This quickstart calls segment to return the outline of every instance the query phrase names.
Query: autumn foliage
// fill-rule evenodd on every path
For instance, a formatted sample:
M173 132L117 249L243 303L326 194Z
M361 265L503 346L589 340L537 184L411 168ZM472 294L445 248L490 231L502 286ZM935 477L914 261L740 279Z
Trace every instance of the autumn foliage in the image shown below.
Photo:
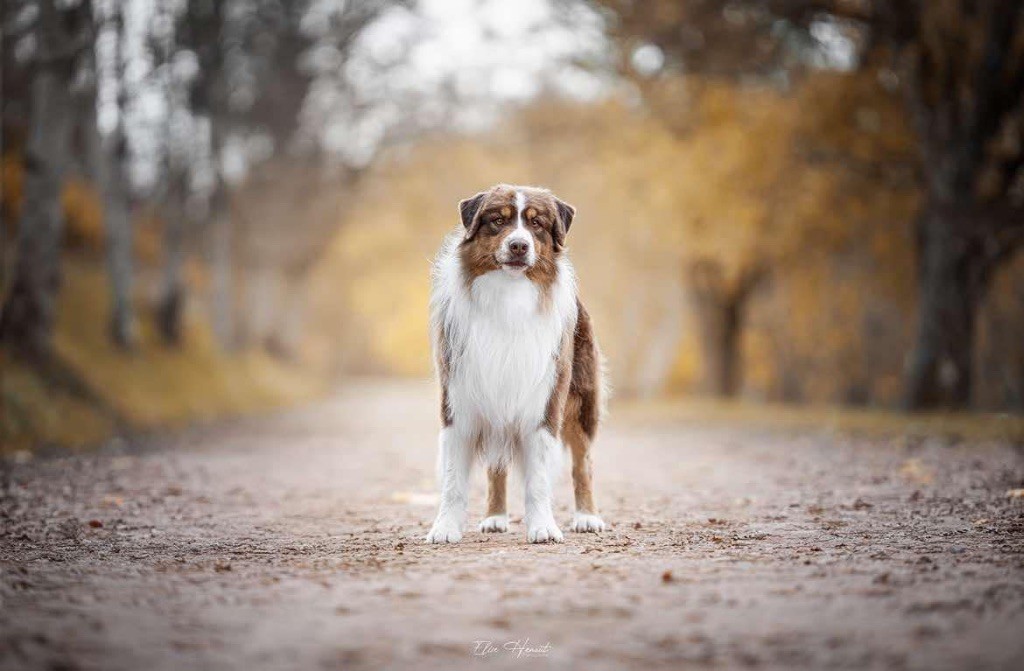
M568 241L586 299L591 304L619 395L648 395L670 391L718 391L716 361L733 356L735 393L762 399L891 405L897 402L914 311L913 219L921 197L914 173L915 152L898 96L883 87L877 71L857 75L817 74L788 89L697 80L677 80L658 92L658 106L643 108L619 101L588 105L543 102L527 107L495 132L473 137L438 136L387 156L369 175L364 190L311 279L314 325L306 355L342 370L427 374L430 360L424 331L429 261L445 232L457 223L454 203L494 181L542 183L578 207L579 217ZM735 352L723 352L722 311L731 304L736 314ZM999 406L1019 397L1019 381L985 387ZM990 319L1002 324L1013 323L1015 310L993 305ZM662 104L673 109L671 117L660 114Z
M430 262L446 232L457 225L456 202L498 181L548 186L579 210L568 244L620 398L695 394L755 401L833 403L907 409L1024 409L1024 225L1024 9L1010 0L928 2L561 0L526 30L539 47L548 34L580 42L524 76L519 95L502 97L523 41L512 38L494 63L431 74L434 31L451 18L404 2L336 3L321 16L318 3L240 3L238 12L210 2L116 4L16 0L0 12L12 29L5 43L0 268L0 356L19 368L3 382L4 409L19 408L19 440L70 433L32 430L61 415L83 416L93 400L113 411L90 425L100 433L114 414L147 427L285 401L350 374L428 375L431 368L426 323ZM473 3L480 48L497 57L485 4ZM43 407L47 389L68 396L65 414Z

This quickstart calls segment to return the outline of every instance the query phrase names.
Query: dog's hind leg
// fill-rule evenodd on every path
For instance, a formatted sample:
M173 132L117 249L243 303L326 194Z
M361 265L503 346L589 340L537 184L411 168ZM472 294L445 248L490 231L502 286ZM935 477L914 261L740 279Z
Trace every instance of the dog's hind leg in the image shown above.
M584 430L579 418L581 407L578 398L570 395L567 404L567 412L562 431L562 438L569 448L572 456L572 477L574 489L575 510L570 528L576 532L599 532L604 530L605 524L598 514L593 498L592 467L590 451L592 437Z
M488 476L488 504L486 517L480 524L480 531L485 533L496 532L508 532L508 519L506 501L507 470L502 467L490 467L487 472Z
M569 447L572 457L572 474L575 498L575 511L570 529L577 532L598 532L604 530L605 524L598 514L593 499L592 470L590 451L601 418L604 384L601 358L594 335L590 318L582 303L578 303L579 317L574 337L574 353L572 379L566 401L561 436L564 443Z

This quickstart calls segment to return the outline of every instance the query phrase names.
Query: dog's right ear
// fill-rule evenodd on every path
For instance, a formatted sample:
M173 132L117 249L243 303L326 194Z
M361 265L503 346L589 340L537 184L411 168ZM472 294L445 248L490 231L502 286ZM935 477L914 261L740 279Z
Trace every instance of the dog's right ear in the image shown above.
M481 192L472 197L459 202L459 207L462 224L466 230L464 240L469 240L474 237L480 225L480 220L478 215L485 196L487 192Z

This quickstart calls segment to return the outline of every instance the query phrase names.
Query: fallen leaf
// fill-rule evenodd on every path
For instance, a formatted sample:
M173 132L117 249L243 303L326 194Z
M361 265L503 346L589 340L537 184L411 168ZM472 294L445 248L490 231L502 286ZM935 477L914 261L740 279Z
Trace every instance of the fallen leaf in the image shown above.
M391 494L391 501L398 503L403 503L415 506L435 506L438 502L438 495L430 493L413 492L397 491Z
M671 583L674 579L673 574L671 570L667 570L662 574L661 579L663 583Z
M93 519L88 521L88 526L92 528L101 528L103 527L103 523L99 520L95 519Z
M899 473L904 479L917 484L930 484L934 479L934 473L931 468L926 467L920 459L916 458L909 458L899 467Z

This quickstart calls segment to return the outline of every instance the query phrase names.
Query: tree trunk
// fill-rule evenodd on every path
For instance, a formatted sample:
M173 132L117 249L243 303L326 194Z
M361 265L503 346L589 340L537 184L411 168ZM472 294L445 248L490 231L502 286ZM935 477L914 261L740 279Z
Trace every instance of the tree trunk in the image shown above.
M132 299L133 275L133 235L129 202L124 166L126 159L126 143L120 123L110 137L101 138L93 116L89 123L90 168L103 199L103 217L110 296L109 334L113 343L123 349L131 349L135 345L134 310Z
M112 17L116 30L117 46L114 57L114 73L118 87L117 106L118 117L116 125L108 137L104 139L100 171L104 201L104 219L107 254L107 261L111 292L111 311L109 321L109 333L113 342L124 350L134 347L134 313L132 299L133 273L133 237L126 170L127 152L127 140L124 129L125 99L125 88L123 44L125 38L124 18L119 7Z
M235 316L236 299L235 268L232 213L226 185L220 185L215 193L211 207L212 227L212 300L213 326L215 334L222 347L227 351L236 350L238 343L238 331Z
M719 397L734 397L739 390L740 370L739 344L741 304L727 297L704 294L697 298L697 312L702 350L702 388L706 393Z
M163 285L157 311L157 324L160 335L166 344L176 346L181 345L183 334L183 312L185 297L185 289L182 277L185 255L186 208L181 204L185 196L185 189L171 189L163 214L165 222L164 241L164 266ZM171 175L167 179L176 185L185 180L184 176Z
M751 295L766 275L766 270L759 266L745 269L733 283L728 282L720 265L714 261L703 259L694 263L690 270L690 285L696 311L702 351L702 387L705 392L718 397L733 397L740 391L742 378L740 344L745 313Z
M111 286L110 336L115 344L126 349L134 346L134 314L132 302L133 268L133 240L130 211L123 167L125 159L125 139L118 131L113 137L106 139L110 145L105 152L104 216L108 270Z
M918 221L919 271L919 313L916 340L907 371L905 406L913 410L939 407L964 408L970 404L973 372L974 347L978 306L984 295L988 275L981 249L972 232L982 214L968 205L946 206L931 204Z
M69 148L72 68L63 62L38 66L32 82L30 135L26 153L25 202L18 229L15 266L10 293L0 320L0 334L15 348L33 360L44 361L49 358L55 321L56 299L61 281L60 250L64 220L60 200L64 164Z
M919 316L915 345L906 370L905 406L910 410L940 407L963 408L970 404L977 311L993 270L1024 242L1022 216L1015 192L1024 158L1018 142L1007 141L1011 130L1016 128L1024 89L1024 70L1014 51L1021 35L1021 9L1019 0L980 3L907 3L907 17L919 24L914 46L903 57L905 90L909 110L917 128L927 200L918 224Z

